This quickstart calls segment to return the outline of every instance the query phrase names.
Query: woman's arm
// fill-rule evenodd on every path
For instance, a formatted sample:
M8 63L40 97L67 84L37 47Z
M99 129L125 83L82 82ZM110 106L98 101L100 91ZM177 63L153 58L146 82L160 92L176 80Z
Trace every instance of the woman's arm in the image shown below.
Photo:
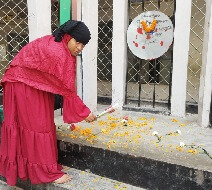
M80 96L74 95L76 96L67 97L63 97L63 119L65 123L74 123L79 122L83 120L86 120L87 118L91 113L90 109L85 105L79 97Z

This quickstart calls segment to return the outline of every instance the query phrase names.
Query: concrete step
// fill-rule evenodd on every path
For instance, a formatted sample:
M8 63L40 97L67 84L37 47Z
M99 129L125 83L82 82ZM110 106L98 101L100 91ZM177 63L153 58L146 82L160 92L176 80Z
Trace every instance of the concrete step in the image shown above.
M212 190L212 159L207 155L200 151L192 151L185 147L180 149L180 141L188 145L192 144L202 146L212 155L212 129L203 129L199 127L194 116L189 117L184 119L180 118L174 118L170 116L158 115L129 112L125 112L109 114L109 118L106 116L93 123L88 123L82 122L76 125L79 130L73 131L68 130L58 132L59 161L63 164L72 167L82 170L88 170L98 175L103 176L135 186L146 189L177 190L196 190ZM67 127L67 124L64 124L60 115L55 117L56 125L63 129ZM120 123L124 115L128 115L131 123L126 126ZM162 137L161 142L157 143L158 139L152 135L153 131L158 131ZM174 132L180 129L182 134L175 134ZM173 135L164 135L169 133Z
M0 182L0 190L115 190L113 189L122 190L144 190L144 189L127 184L123 183L93 174L88 171L84 171L78 170L73 168L65 167L64 171L70 175L74 178L69 182L65 184L55 184L53 183L41 185L31 185L30 182L24 181L18 181L17 186L19 187L13 187L7 186L5 182L1 181Z
M98 175L103 176L135 186L142 188L148 189L171 190L212 190L212 172L199 169L186 167L182 165L172 164L170 163L143 157L136 157L131 155L105 149L71 143L63 141L58 141L58 145L60 146L59 155L59 161L63 164L82 170L90 171Z

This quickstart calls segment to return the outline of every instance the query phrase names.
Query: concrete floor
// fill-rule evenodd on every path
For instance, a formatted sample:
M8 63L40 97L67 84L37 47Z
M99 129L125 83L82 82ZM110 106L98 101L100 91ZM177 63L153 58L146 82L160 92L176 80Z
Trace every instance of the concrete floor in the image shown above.
M73 177L71 181L65 184L61 185L57 185L55 184L56 187L61 188L72 190L111 190L115 189L124 190L145 190L142 188L136 187L131 185L120 182L103 177L96 175L93 174L88 171L82 171L72 168L70 168L66 167L68 168L64 171Z
M145 190L145 189L137 187L114 180L96 175L91 173L88 171L82 171L72 168L66 167L62 170L73 177L71 181L64 184L57 184L51 183L43 185L27 185L28 183L27 181L24 185L23 181L21 185L25 187L21 188L14 186L13 187L9 186L3 181L0 180L0 190L33 190L83 190L111 190L115 189L122 190Z
M212 157L210 158L206 153L212 156L212 129L208 128L204 129L199 126L196 121L198 115L187 115L186 118L175 118L171 116L158 115L154 114L145 114L140 112L122 111L118 111L103 116L96 121L92 123L81 122L76 124L77 130L72 131L66 130L69 125L63 123L62 117L60 114L60 110L55 110L55 123L60 129L57 134L58 135L58 139L79 144L108 149L126 154L132 155L138 157L144 157L167 162L170 163L207 171L212 172ZM126 114L129 118L127 126L124 126L121 122ZM180 148L180 142L182 142L186 145L191 145L195 148L187 147ZM151 134L156 130L161 141L157 143L158 137ZM100 113L106 108L101 105L96 113ZM175 133L178 129L182 134ZM208 151L204 153L203 149Z
M0 181L0 190L25 190L23 189L15 186L11 187L13 186L8 186L7 183L1 180Z

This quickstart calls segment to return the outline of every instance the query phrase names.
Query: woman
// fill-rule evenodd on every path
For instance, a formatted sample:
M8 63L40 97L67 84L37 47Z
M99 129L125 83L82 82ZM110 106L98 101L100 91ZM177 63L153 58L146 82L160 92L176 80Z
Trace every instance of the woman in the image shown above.
M54 122L54 94L59 94L63 96L63 118L65 123L79 122L83 120L90 122L94 121L96 118L77 95L75 88L76 62L75 56L82 51L84 47L90 40L90 33L88 28L83 22L75 21L68 21L55 31L52 35L48 35L31 42L21 49L17 56L13 60L2 79L3 93L4 121L2 125L0 152L0 174L6 178L8 184L14 186L18 177L23 180L30 179L32 184L36 184L52 182L59 183L64 183L69 181L71 177L64 173L61 166L57 162L56 129Z

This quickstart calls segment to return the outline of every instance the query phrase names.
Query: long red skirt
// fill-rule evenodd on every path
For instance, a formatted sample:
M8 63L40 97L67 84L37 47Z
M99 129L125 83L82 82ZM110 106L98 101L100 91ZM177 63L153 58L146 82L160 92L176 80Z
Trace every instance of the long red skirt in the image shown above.
M15 82L17 83L5 83L3 95L4 121L2 125L1 133L0 156L0 174L6 178L8 184L14 186L18 177L23 180L30 179L32 184L46 183L51 182L61 177L63 174L61 165L57 164L56 128L54 122L54 95L50 93L38 90L21 83Z

